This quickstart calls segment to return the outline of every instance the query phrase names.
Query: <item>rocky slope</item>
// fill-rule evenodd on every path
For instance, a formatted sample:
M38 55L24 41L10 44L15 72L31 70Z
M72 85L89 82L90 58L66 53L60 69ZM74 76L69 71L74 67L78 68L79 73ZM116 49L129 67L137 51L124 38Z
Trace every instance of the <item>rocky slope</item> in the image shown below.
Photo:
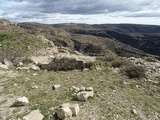
M100 25L70 24L48 25L34 23L23 23L17 24L1 19L0 22L0 100L0 120L57 120L61 119L70 120L122 120L126 119L131 120L135 120L139 119L146 120L160 120L160 88L160 61L158 60L159 56L149 54L139 49L130 46L119 41L117 36L120 32L126 36L131 34L136 35L140 35L144 32L147 34L158 35L158 28L151 27L154 31L146 33L148 28L140 26L139 25L133 30L133 26L125 28L119 28L118 25ZM144 28L141 30L136 30L140 27ZM112 34L110 32L116 33L116 35Z
M129 57L133 56L137 57L148 56L153 56L158 58L159 54L159 44L160 46L159 37L160 37L159 32L160 27L158 26L136 25L122 25L97 25L75 24L66 24L48 25L33 23L21 23L20 26L26 29L30 32L34 34L38 32L45 34L44 36L49 39L53 41L56 45L68 47L77 50L86 54L91 55L99 56L107 54L108 50L109 50L119 55Z

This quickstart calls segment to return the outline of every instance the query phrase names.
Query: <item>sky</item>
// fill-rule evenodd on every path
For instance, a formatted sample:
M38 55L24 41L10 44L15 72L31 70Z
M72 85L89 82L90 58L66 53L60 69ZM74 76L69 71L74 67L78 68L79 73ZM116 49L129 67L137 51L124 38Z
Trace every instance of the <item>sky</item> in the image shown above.
M0 0L0 18L4 18L11 21L20 22L36 22L48 24L65 23L77 23L98 24L104 24L111 23L109 24L120 23L140 24L159 25L160 25L160 0Z

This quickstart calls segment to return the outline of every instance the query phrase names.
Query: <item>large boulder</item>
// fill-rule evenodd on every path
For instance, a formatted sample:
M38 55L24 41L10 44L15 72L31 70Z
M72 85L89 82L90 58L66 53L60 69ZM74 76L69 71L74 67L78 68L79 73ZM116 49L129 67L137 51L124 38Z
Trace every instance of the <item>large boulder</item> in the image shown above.
M77 92L76 96L75 96L78 101L88 101L86 100L90 97L93 97L94 93L94 91L82 91L78 93Z
M78 104L72 104L71 106L70 104L70 108L72 111L72 115L74 116L78 116L78 114L80 110L80 109Z
M23 120L42 120L44 117L40 112L39 110L34 110L32 111L27 115L23 117Z
M29 102L28 97L27 99L24 95L23 97L18 98L12 106L17 107L24 106L28 105Z
M80 110L79 105L77 104L63 103L58 110L57 113L58 118L61 119L71 118L73 116L78 116L78 114Z
M72 110L68 107L62 107L64 108L59 108L57 112L57 115L59 119L63 119L72 117Z

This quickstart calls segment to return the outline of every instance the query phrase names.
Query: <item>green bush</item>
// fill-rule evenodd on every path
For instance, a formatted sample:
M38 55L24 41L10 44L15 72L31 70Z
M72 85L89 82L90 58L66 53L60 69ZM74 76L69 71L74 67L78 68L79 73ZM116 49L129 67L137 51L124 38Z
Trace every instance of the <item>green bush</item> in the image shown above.
M123 70L122 68L122 72L123 72L130 78L144 78L145 76L146 69L142 66L135 66L131 65L133 66L126 66Z

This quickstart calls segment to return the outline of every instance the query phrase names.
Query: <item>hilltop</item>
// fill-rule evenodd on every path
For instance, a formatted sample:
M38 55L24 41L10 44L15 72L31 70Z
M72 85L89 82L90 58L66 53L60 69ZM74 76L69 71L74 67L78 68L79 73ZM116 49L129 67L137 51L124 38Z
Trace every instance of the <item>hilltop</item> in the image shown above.
M43 24L31 22L32 23L16 23L8 21L4 19L0 19L0 102L0 119L5 120L26 120L34 118L34 110L38 110L39 119L48 120L58 120L57 116L58 112L57 111L67 105L67 110L71 111L67 103L79 105L80 109L79 113L75 110L78 110L72 106L72 113L67 113L65 117L68 116L65 120L120 120L129 119L156 120L160 119L160 88L159 90L160 82L160 55L159 51L160 47L160 26L137 25L129 24L115 24L93 25L69 23L65 24ZM30 112L32 113L31 118L27 118ZM17 102L20 98L24 100L23 102ZM79 100L77 95L81 95L81 99ZM76 111L76 116L72 114Z

